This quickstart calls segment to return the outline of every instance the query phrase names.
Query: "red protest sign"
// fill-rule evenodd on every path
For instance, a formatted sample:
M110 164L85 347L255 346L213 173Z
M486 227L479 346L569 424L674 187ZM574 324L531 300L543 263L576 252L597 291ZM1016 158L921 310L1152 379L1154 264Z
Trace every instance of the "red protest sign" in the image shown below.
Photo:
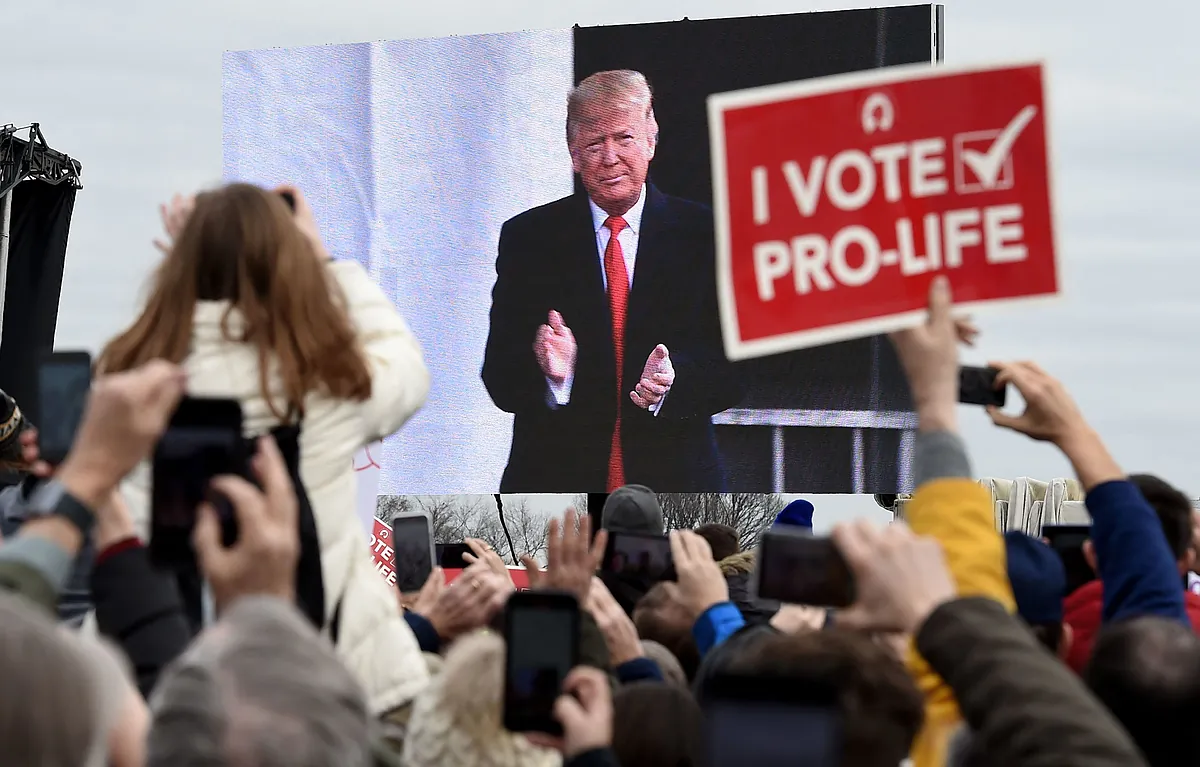
M391 543L392 532L389 526L376 518L374 522L373 529L370 539L370 549L374 566L387 580L390 585L395 586L397 577L395 572L394 549Z
M528 575L524 567L516 566L507 566L508 575L516 590L523 591L529 590L530 587ZM444 569L445 581L449 585L462 574L463 569L448 569Z
M919 65L714 95L708 99L717 239L717 274L723 332L728 358L740 359L787 351L911 326L923 316L932 276L947 274L960 307L984 307L1055 296L1061 290L1053 228L1043 73L1040 64L960 71Z

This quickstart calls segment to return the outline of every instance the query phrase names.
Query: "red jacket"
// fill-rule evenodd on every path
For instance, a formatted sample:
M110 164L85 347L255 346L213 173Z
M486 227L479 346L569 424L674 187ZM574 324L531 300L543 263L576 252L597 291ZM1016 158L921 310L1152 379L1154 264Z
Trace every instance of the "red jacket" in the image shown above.
M1082 674L1090 658L1093 645L1102 623L1103 593L1102 582L1098 579L1084 585L1064 599L1064 622L1072 628L1073 640L1066 659L1067 665L1078 673ZM1185 608L1194 630L1200 636L1200 596L1189 591L1184 591Z

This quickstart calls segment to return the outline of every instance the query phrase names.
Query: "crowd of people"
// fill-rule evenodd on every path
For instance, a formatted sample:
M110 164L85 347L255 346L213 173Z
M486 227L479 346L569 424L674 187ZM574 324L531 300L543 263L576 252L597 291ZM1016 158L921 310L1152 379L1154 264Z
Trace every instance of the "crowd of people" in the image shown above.
M1069 595L1061 560L1041 539L996 530L990 496L976 482L957 426L958 346L977 334L956 316L946 278L932 280L927 322L893 336L916 404L915 487L904 521L881 527L861 520L836 527L831 537L854 578L851 606L774 604L753 593L756 549L740 550L737 533L719 526L667 531L654 494L644 487L621 487L598 513L552 520L545 568L527 559L531 589L571 594L579 606L579 658L553 708L562 734L510 731L504 727L505 643L502 618L515 587L499 554L473 539L469 566L449 585L436 567L419 593L399 594L373 569L356 514L352 456L359 448L400 428L421 407L430 384L419 344L360 265L329 259L301 190L232 185L168 205L163 260L142 315L104 349L73 448L60 466L39 457L36 429L13 404L5 417L18 479L0 494L0 764L24 767L316 767L780 765L872 767L963 765L1178 765L1196 763L1189 727L1200 712L1200 641L1192 631L1200 600L1185 588L1200 549L1189 500L1151 475L1126 476L1061 384L1032 362L999 363L999 384L1015 386L1026 402L1024 413L991 412L996 425L1060 447L1085 488L1093 527L1085 551L1097 577ZM154 567L147 548L152 508L149 458L183 395L238 399L253 453L248 476L215 477L191 535L195 577ZM617 532L669 535L673 566L662 581L640 580L601 570L605 538ZM811 526L812 506L788 509L776 523ZM237 517L236 540L223 536L222 505Z

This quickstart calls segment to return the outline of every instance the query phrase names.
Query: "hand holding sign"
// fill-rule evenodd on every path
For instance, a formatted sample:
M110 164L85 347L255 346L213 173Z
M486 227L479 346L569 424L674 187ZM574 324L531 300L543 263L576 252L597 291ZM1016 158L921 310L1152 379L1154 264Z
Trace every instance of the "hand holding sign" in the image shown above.
M561 314L557 311L551 310L548 316L548 322L539 327L535 336L534 347L535 356L544 375L556 383L564 383L574 372L577 349L574 337L569 327L567 327Z
M634 391L630 393L631 400L641 408L647 409L660 403L674 383L675 373L667 347L659 343L650 354L644 367L642 375Z

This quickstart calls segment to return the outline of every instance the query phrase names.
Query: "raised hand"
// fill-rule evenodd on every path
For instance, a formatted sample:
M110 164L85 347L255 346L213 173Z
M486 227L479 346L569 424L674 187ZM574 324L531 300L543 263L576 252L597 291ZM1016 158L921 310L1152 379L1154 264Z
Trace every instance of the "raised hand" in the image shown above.
M543 573L532 556L521 557L532 589L551 589L569 592L575 595L582 607L587 605L593 577L603 556L607 541L607 532L601 529L593 539L590 534L591 518L588 514L578 515L573 508L568 508L562 521L552 517L548 525L547 546L547 568Z
M592 585L585 608L591 613L605 639L610 655L610 661L614 667L645 655L636 627L626 612L620 606L604 584L598 577L593 577Z
M218 512L209 503L201 504L192 538L201 571L210 584L218 614L242 596L264 594L290 601L294 599L294 578L300 551L298 528L298 504L290 474L274 440L268 436L258 440L258 452L251 462L262 490L238 476L220 476L212 479L212 487L232 502L238 523L238 539L231 548L224 547Z
M649 355L640 379L630 396L634 403L643 409L647 409L660 403L675 381L675 373L667 347L659 343Z
M165 255L169 253L184 227L194 208L195 202L195 196L176 194L169 203L161 204L159 211L167 239L155 239L154 246Z
M330 255L322 240L319 229L312 208L299 188L292 185L282 185L275 188L276 193L285 193L290 194L294 202L294 219L298 228L309 242L313 249L314 254L320 259L324 261L330 260Z
M1018 416L1006 414L994 407L987 410L995 424L1025 434L1034 439L1048 441L1062 446L1069 437L1088 430L1086 420L1063 385L1033 362L1016 362L1012 363L991 363L999 372L996 381L998 387L1011 383L1020 393L1026 404L1025 411Z
M558 311L550 310L547 323L539 327L535 337L534 346L535 356L544 375L556 383L564 383L574 372L577 350L576 342L570 328L566 326L562 316Z
M941 544L934 538L917 536L901 521L880 529L864 519L839 525L834 529L833 539L855 576L857 599L852 607L838 613L837 624L850 628L873 631L895 631L914 634L938 605L956 598L956 586L947 566Z
M704 538L689 530L674 530L669 533L673 562L677 575L677 582L681 600L694 620L714 605L729 601L728 584L717 563L713 560L710 546Z

